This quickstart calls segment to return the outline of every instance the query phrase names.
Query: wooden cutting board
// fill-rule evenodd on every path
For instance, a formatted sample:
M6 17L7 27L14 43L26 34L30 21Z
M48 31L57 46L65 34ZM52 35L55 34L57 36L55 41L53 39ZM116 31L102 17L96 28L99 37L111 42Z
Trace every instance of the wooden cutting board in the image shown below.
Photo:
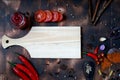
M25 36L21 38L15 39L10 38L5 35L2 38L2 44L3 48L6 48L10 46L18 45L23 47L28 50L28 51L30 54L32 58L81 58L81 31L80 26L68 26L70 27L64 26L65 27L61 26L60 27L56 26L52 27L40 26L35 26L37 27L32 27L31 31Z

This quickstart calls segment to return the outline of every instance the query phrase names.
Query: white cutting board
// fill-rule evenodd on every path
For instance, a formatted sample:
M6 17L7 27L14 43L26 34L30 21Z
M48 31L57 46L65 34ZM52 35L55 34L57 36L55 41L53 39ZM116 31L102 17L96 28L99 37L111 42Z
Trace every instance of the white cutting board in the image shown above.
M5 34L2 38L2 44L3 48L6 48L10 46L18 45L24 47L30 54L31 58L81 58L81 30L79 26L63 26L65 27L61 26L60 27L56 26L52 27L40 26L34 26L36 27L32 27L31 31L25 36L21 38L16 39L12 39L8 37Z

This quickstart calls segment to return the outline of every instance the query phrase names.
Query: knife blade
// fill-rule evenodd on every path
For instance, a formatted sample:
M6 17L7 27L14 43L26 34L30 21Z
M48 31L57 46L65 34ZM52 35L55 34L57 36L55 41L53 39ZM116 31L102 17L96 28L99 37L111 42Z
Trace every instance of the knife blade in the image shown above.
M70 26L72 27L61 26L57 27L59 26L50 27L42 26L34 26L36 27L32 27L31 31L25 36L21 38L15 39L10 38L5 35L2 38L2 45L4 49L5 49L10 46L18 45L24 47L30 54L31 58L81 58L81 40L80 36L81 37L80 33L81 31L80 26Z

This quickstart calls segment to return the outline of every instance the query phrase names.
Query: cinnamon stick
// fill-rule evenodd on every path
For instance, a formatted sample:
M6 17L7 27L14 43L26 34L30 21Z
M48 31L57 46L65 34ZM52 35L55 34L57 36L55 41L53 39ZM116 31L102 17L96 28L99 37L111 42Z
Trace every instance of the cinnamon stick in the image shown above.
M92 0L88 0L88 4L89 10L88 8L89 19L91 23L92 21Z
M97 22L106 9L111 3L113 0L109 0L109 1L105 3L107 4L104 4L102 8L99 12L98 15L95 20L93 24L96 25Z
M96 5L94 13L92 18L92 22L94 22L96 15L98 11L99 5L100 7L100 1L102 0L98 0Z

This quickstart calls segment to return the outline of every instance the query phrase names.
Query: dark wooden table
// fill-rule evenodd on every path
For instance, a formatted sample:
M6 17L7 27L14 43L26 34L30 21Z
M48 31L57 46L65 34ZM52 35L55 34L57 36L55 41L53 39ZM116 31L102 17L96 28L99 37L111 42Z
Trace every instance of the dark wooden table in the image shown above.
M31 20L31 25L34 26L39 26L43 25L51 27L52 26L65 26L73 26L71 25L77 26L81 26L82 28L82 52L91 52L97 46L101 44L105 44L106 48L105 52L106 54L108 50L112 48L120 49L120 39L115 40L111 40L109 36L112 29L116 27L120 27L120 9L119 11L120 5L120 0L113 0L112 4L107 8L96 25L97 26L90 24L88 14L88 0L1 0L0 3L0 80L20 80L12 71L10 66L7 61L11 61L20 63L20 62L17 58L14 52L18 52L24 55L29 59L30 59L33 64L37 70L41 78L41 80L85 80L85 77L82 71L83 70L82 65L85 61L89 61L90 60L94 62L91 58L88 58L84 57L81 59L38 59L30 58L29 54L26 49L20 46L12 46L4 50L1 44L1 40L3 35L6 35L13 38L17 38L25 36L29 31L28 29L24 30L17 30L13 28L13 26L10 21L10 17L14 12L19 11L23 13L27 13L26 12L30 13L32 21ZM46 10L46 9L55 10L62 12L65 16L65 18L62 22L56 23L39 23L35 22L33 17L34 13L37 9L41 9ZM95 72L96 74L94 76L95 80L102 80L97 71L98 70L98 66L96 66L96 70ZM107 38L107 41L103 42L100 42L99 38L103 37ZM97 2L95 1L97 0L93 0L93 3Z

